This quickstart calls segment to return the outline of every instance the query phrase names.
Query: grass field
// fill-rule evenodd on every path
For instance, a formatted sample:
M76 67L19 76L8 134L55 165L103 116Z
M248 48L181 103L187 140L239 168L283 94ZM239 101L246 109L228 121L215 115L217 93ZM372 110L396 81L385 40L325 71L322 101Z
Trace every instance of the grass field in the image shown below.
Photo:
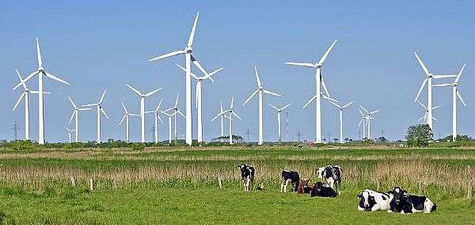
M357 224L475 224L475 198L467 198L475 185L475 149L340 149L276 147L244 148L212 147L203 149L197 148L190 150L183 148L148 148L144 151L133 151L126 149L104 150L34 150L22 152L7 150L0 151L0 218L3 224L272 224L295 223ZM383 212L367 213L356 211L357 193L367 187L384 191L394 186L403 186L412 193L427 195L438 204L438 210L434 214L400 215ZM306 195L279 192L279 174L283 168L298 170L302 176L316 181L313 172L315 167L336 163L344 168L344 178L341 197L334 199L311 198ZM257 170L256 184L264 184L266 190L244 193L239 182L238 166L241 162L253 164ZM223 189L218 188L218 177L223 180ZM88 190L91 178L94 182L94 190Z

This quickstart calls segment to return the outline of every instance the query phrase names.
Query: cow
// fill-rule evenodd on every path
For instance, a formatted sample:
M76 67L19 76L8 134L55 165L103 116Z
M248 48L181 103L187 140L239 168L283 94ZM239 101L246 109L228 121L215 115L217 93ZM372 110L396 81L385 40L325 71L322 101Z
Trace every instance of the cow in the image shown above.
M298 173L297 171L293 171L283 170L281 173L281 177L282 181L281 186L281 192L287 192L287 185L291 182L293 187L293 191L297 192L297 188L298 188L300 182L300 178Z
M329 165L325 167L321 167L317 169L316 168L315 174L333 189L337 191L337 193L340 193L340 187L342 175L342 170L340 166L336 165L333 166Z
M313 186L309 186L309 179L301 179L298 186L297 191L298 194L302 194L306 193L306 194L310 193L313 188Z
M253 166L244 164L241 164L241 165L237 167L240 168L241 176L244 187L244 191L250 191L252 190L255 174L255 169Z
M359 195L358 193L358 197L360 200L358 206L358 210L361 211L385 211L389 210L390 206L389 207L390 203L391 200L389 194L377 192L370 189L364 189Z
M324 186L322 182L318 181L319 182L316 182L313 188L310 193L310 196L313 197L317 196L322 197L337 197L337 193L336 192L333 188Z
M390 208L387 212L395 212L405 214L409 214L417 212L429 213L435 211L438 206L428 198L424 196L409 195L406 190L400 187L394 187L389 193L391 199L390 204Z

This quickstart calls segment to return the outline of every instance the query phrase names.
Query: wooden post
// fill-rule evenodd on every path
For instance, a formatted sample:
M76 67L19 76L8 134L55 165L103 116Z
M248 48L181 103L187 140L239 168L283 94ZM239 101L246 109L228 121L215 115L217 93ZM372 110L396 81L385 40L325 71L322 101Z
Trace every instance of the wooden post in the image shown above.
M218 177L218 182L220 190L222 187L222 181L221 177Z
M380 189L380 182L378 178L376 182L377 182L377 188L376 188L378 192Z
M89 181L89 187L90 191L93 191L94 189L94 180L91 178Z
M72 175L70 178L71 186L75 187L76 186L76 182L74 177Z

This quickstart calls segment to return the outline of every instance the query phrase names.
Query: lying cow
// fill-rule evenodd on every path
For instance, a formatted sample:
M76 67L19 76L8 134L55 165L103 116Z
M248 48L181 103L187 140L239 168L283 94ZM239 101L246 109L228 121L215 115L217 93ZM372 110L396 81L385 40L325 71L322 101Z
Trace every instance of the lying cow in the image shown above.
M313 186L309 186L309 179L301 179L298 186L297 191L297 193L301 194L306 193L310 193L313 188Z
M435 211L437 207L435 203L434 203L428 198L424 196L409 195L406 190L399 187L395 187L389 193L391 199L390 204L390 208L387 212L394 212L406 214L411 213L418 212L429 213Z
M244 190L247 191L251 191L253 186L255 171L254 167L250 165L243 164L237 167L240 168L242 180L244 186Z
M310 196L313 197L317 196L322 197L337 197L337 194L335 190L330 187L328 187L324 186L322 182L318 181L320 182L316 182L313 188L310 193Z
M281 184L281 192L287 192L287 185L290 183L288 182L292 183L293 189L296 193L299 185L300 179L299 175L297 171L293 171L283 170L281 174L282 183Z
M342 170L340 166L336 165L333 166L329 165L327 166L318 168L315 172L315 174L333 189L337 191L339 194L342 175Z
M363 190L358 196L360 200L358 206L358 210L361 211L376 211L380 210L385 211L389 210L390 206L390 202L391 200L389 195L385 193L382 193L368 189Z

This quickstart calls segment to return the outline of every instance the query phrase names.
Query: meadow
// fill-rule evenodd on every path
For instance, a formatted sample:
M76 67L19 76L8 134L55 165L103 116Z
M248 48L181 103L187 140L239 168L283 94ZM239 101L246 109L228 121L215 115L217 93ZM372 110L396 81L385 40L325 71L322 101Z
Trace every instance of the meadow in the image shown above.
M269 224L323 222L327 224L406 224L410 222L450 224L475 224L475 200L472 196L475 170L475 150L469 147L413 149L390 147L363 147L333 146L311 147L279 146L247 147L243 146L199 147L188 148L178 147L148 147L141 152L125 148L105 149L95 148L73 149L35 149L22 151L7 149L0 149L0 219L3 224ZM412 193L427 195L440 206L433 215L400 215L383 212L371 213L358 212L356 208L358 192L367 187L386 192L394 186L402 186ZM313 173L315 168L329 164L337 164L343 167L344 173L341 197L334 199L323 199L289 193L280 194L280 170L285 169L298 170L302 176L317 181ZM265 190L244 193L240 184L240 176L237 166L243 163L255 165L257 172L256 185L262 184ZM220 189L218 179L222 185Z

